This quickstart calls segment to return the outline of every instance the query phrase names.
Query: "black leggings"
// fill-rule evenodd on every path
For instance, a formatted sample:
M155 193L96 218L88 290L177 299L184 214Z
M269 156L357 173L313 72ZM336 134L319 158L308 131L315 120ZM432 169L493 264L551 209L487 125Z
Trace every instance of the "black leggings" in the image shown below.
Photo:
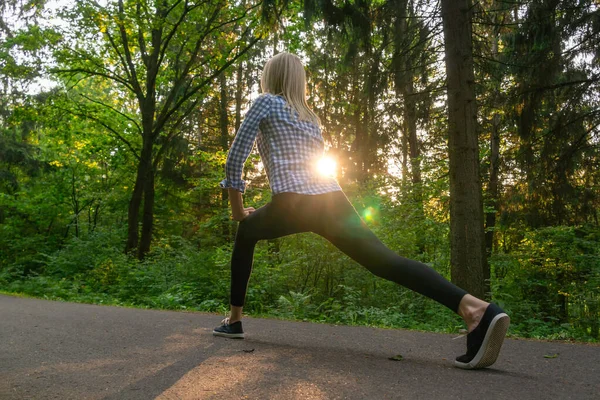
M337 191L318 195L308 195L292 193L282 193L275 195L270 203L258 209L239 223L232 256L231 273L231 305L240 307L244 305L247 288L252 268L254 248L259 240L271 239L302 232L313 232L325 238L343 252L379 277L395 282L430 298L457 312L460 301L467 292L452 284L430 267L422 263L402 257L389 249L368 229L342 191Z

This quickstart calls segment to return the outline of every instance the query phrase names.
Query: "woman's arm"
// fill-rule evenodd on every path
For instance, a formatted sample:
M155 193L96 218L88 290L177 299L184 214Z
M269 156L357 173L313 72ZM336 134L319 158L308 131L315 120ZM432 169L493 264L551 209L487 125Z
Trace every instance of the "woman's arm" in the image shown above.
M243 200L241 192L233 188L229 188L228 191L230 204L231 206L233 219L237 221L241 221L249 215L256 210L252 207L243 208Z
M250 108L243 121L230 148L225 166L226 179L220 182L220 187L226 189L232 188L244 193L247 184L242 180L243 167L254 145L255 140L258 133L261 120L267 117L270 111L270 96L263 94L257 98Z

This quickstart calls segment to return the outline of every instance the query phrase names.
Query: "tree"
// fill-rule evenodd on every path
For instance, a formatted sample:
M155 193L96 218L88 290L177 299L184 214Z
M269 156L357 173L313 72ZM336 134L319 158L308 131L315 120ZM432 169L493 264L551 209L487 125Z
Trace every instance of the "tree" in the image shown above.
M470 0L441 0L446 59L448 106L448 137L450 192L451 271L452 281L475 296L484 297L484 277L483 272L485 263L482 196L479 172L479 158L477 128L477 112L474 85L474 69L472 51L471 13L472 8Z
M348 176L363 184L385 169L385 165L377 154L377 150L383 140L377 114L377 102L387 84L387 77L382 72L382 61L385 49L389 43L389 31L387 27L390 14L386 12L387 2L358 1L354 3L346 2L339 7L330 0L311 0L304 3L304 18L307 27L318 15L326 23L327 41L334 40L342 53L340 65L344 76L340 76L339 88L346 85L350 99L346 112L351 113L350 122L352 129L353 139L348 153L350 161L345 162Z
M112 111L115 118L123 123L118 127L114 122L91 117L126 143L137 159L137 175L128 210L128 237L125 251L129 252L136 249L140 260L148 252L152 238L155 176L163 155L179 132L178 128L196 107L204 90L213 83L216 78L259 40L257 11L259 3L233 6L225 1L168 0L157 2L146 0L119 0L103 6L92 0L80 2L62 15L76 27L73 34L64 33L63 46L57 54L61 65L53 71L74 80L96 77L111 81L118 89L114 92L117 97L134 99L135 107L127 107L126 101L107 103L91 97L86 100L101 105ZM126 130L135 131L141 139L139 145L127 139ZM141 239L139 235L139 215L143 203Z
M599 31L597 4L592 1L568 1L544 0L530 3L526 6L515 6L513 21L518 26L503 38L510 50L503 61L509 66L508 72L515 83L510 94L513 101L511 113L518 136L514 138L517 148L514 158L523 176L515 200L518 204L518 218L528 226L536 228L558 224L590 222L597 218L597 205L598 199L591 187L595 170L589 169L594 163L592 154L597 154L597 147L593 137L600 125L600 115L597 96L600 79L598 66ZM591 162L581 162L586 158Z

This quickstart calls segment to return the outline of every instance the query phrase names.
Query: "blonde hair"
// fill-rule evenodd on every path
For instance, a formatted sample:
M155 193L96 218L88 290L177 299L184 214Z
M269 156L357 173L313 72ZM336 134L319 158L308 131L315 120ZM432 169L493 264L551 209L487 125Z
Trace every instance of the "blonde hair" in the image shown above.
M263 69L261 80L261 87L262 91L270 94L283 96L290 107L297 111L300 120L312 122L318 126L322 126L319 117L311 110L306 101L306 75L302 61L295 55L287 52L283 52L274 56L268 60Z

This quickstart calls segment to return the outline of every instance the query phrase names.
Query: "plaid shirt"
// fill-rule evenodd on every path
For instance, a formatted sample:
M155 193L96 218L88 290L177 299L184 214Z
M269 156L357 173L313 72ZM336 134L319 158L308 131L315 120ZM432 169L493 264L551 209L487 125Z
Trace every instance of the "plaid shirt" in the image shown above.
M253 147L255 140L257 141L259 153L263 162L273 194L288 192L313 195L342 190L335 179L321 174L317 170L317 165L324 152L324 142L320 128L311 122L298 120L298 113L290 108L284 98L280 96L264 93L254 101L238 131L229 152L225 168L226 178L219 184L223 188L234 188L243 193L247 184L241 179L244 165ZM293 119L290 110L294 115Z

